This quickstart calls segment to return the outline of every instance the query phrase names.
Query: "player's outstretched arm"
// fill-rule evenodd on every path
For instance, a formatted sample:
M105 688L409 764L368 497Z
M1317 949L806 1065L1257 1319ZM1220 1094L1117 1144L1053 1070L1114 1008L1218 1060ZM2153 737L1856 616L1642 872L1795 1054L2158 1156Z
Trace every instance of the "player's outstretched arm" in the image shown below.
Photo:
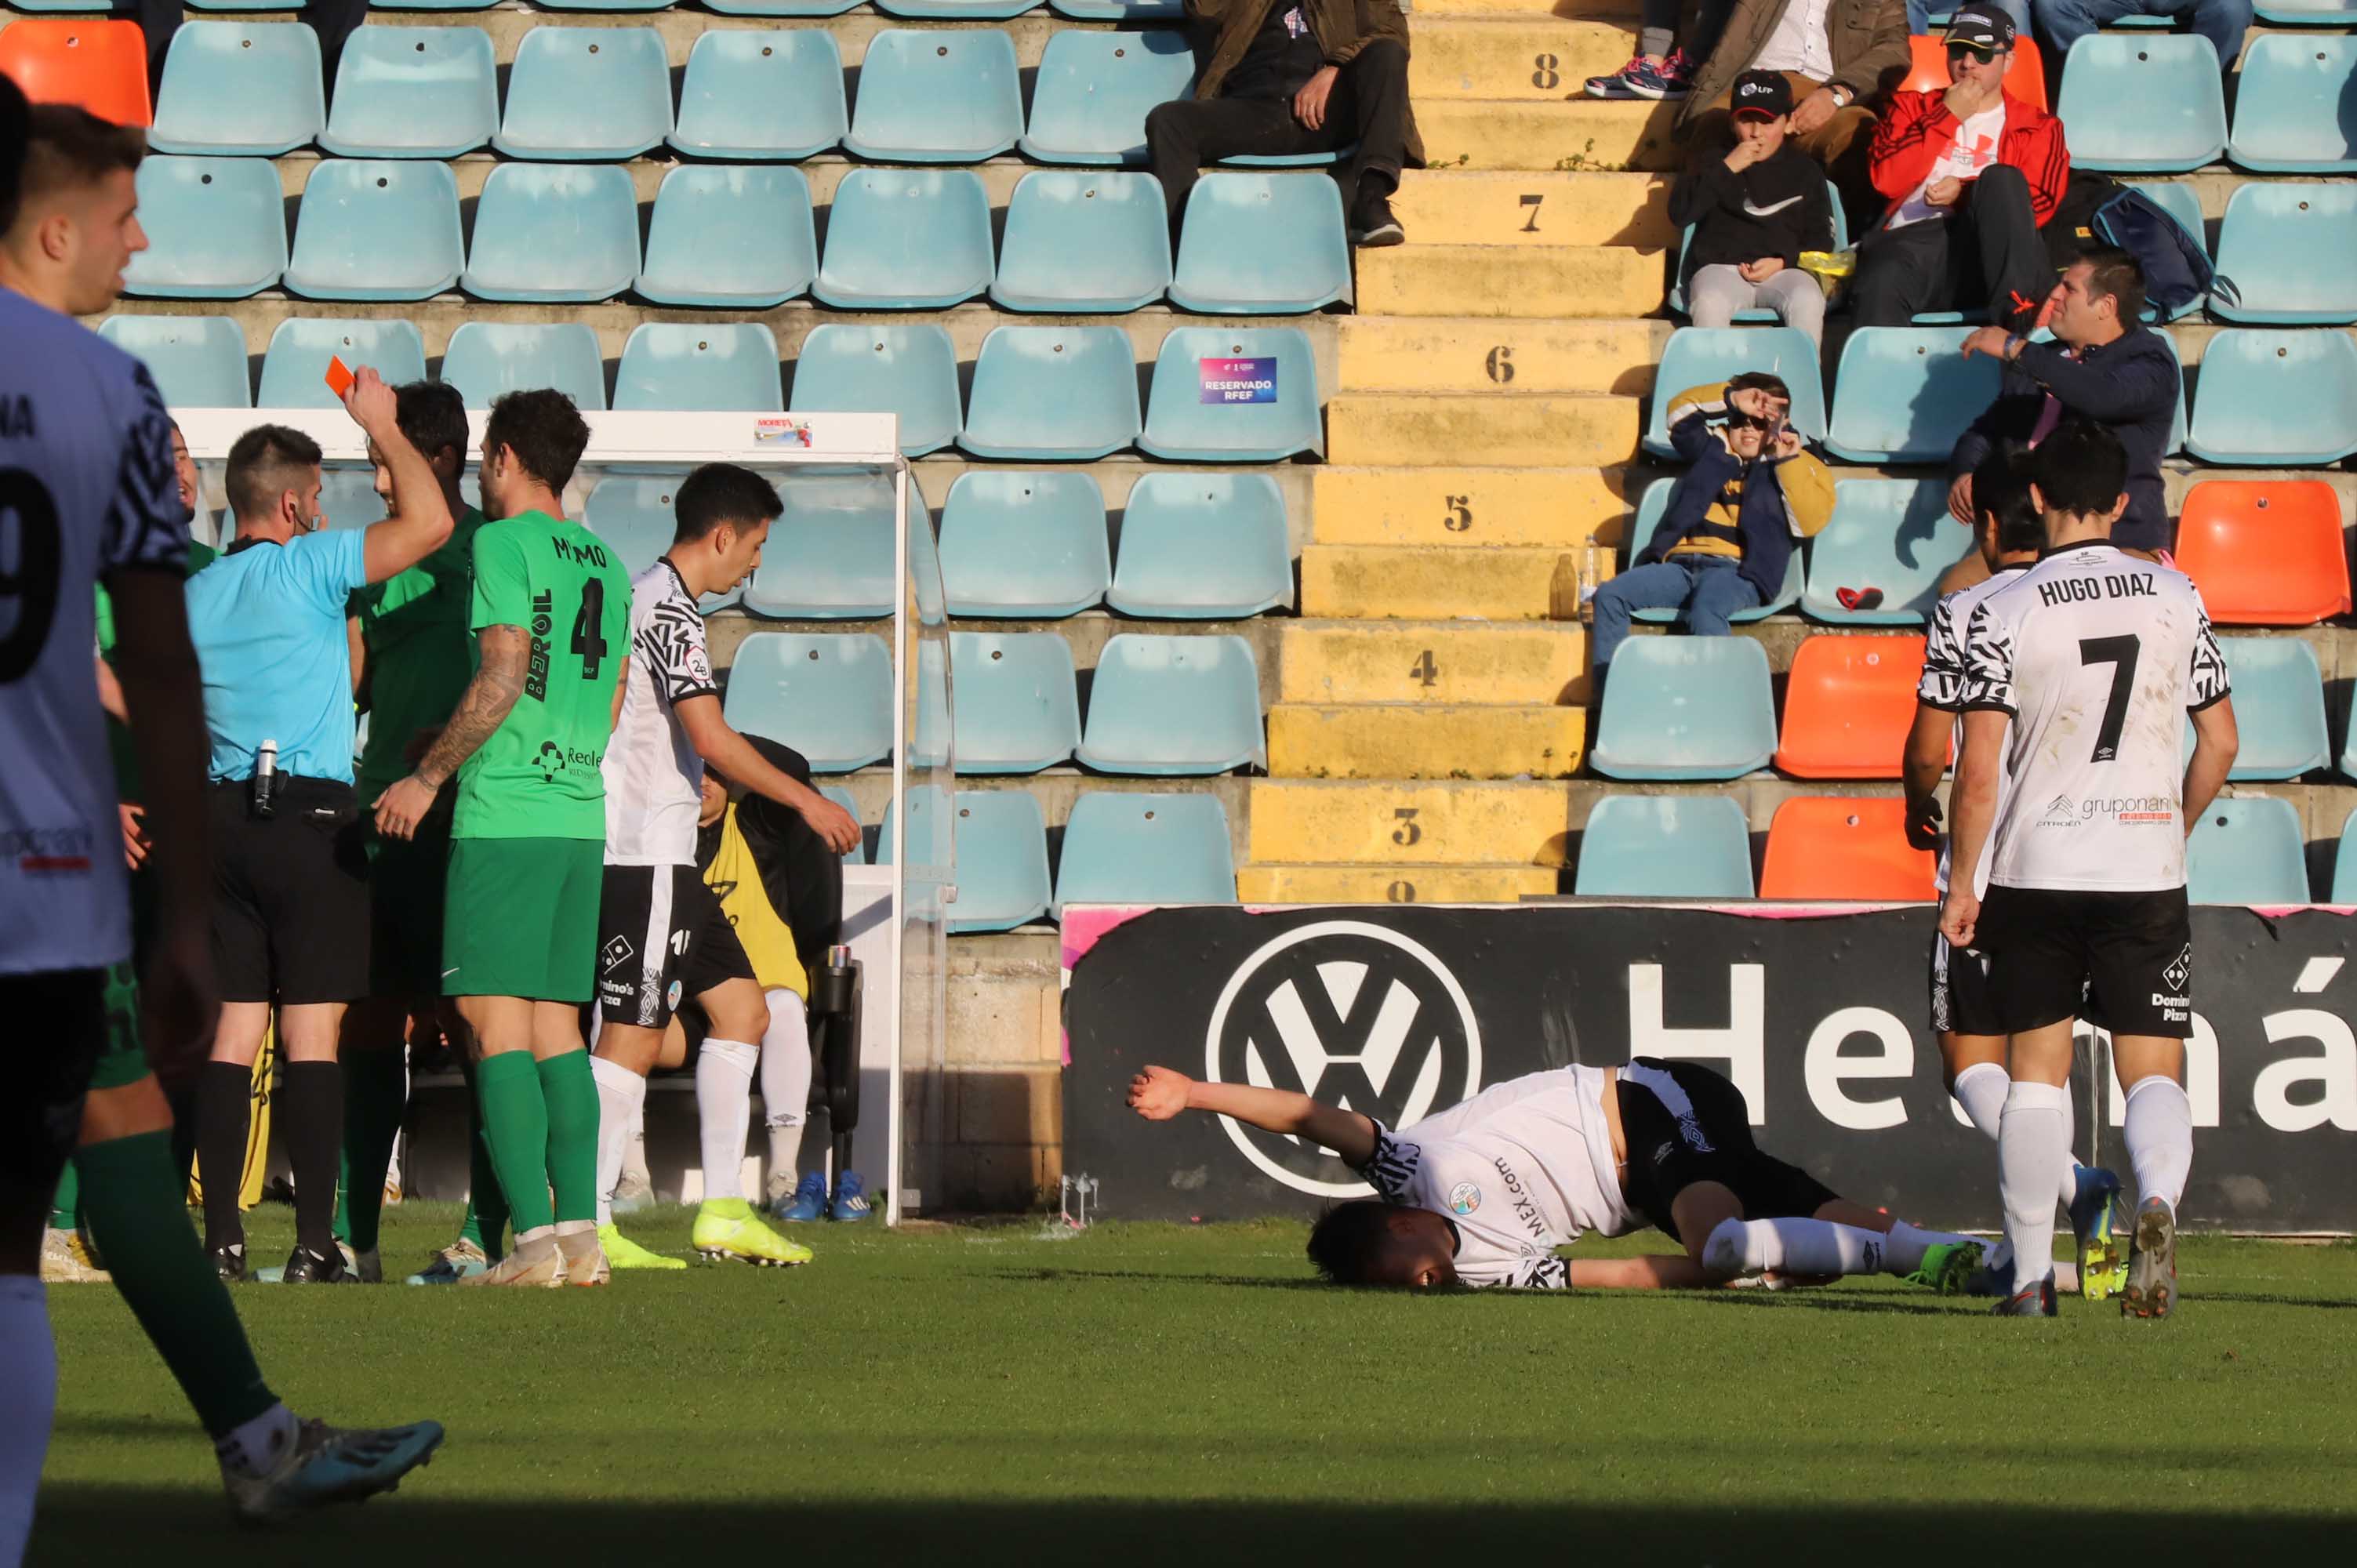
M847 853L862 841L858 822L834 802L769 762L755 746L726 722L720 698L705 694L678 700L674 710L688 738L701 758L732 780L797 812L827 846L838 854Z
M2000 710L1976 708L1965 714L1964 741L1952 793L1953 819L1949 890L1941 920L1942 930L1953 946L1970 947L1979 910L1978 873L1995 824L2001 753L2011 715Z
M2185 833L2190 837L2197 822L2224 784L2239 750L2238 726L2230 695L2190 714L2195 735L2195 747L2188 765L2182 787Z
M389 517L367 529L363 542L365 574L368 583L380 583L413 566L447 542L456 525L438 479L426 458L398 427L396 396L374 369L362 366L343 393L344 407L383 457L393 486Z
M1375 1154L1377 1128L1370 1117L1338 1107L1326 1105L1302 1093L1236 1084L1199 1081L1167 1068L1151 1066L1134 1077L1128 1096L1130 1107L1149 1121L1168 1121L1189 1110L1230 1116L1270 1133L1300 1136L1330 1149L1353 1168L1366 1165Z
M532 639L522 627L488 625L479 631L480 665L450 717L411 776L391 786L375 804L378 831L389 837L410 839L431 807L441 787L503 723L522 693Z

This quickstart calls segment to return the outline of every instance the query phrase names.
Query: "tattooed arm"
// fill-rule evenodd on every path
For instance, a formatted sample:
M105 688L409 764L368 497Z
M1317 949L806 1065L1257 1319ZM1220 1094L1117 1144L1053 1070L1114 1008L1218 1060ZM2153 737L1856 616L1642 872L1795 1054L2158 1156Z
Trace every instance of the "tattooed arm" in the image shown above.
M488 626L479 632L480 665L452 714L411 776L389 788L375 805L378 832L391 838L413 838L421 819L430 811L439 789L503 723L522 693L531 643L530 634L521 627Z

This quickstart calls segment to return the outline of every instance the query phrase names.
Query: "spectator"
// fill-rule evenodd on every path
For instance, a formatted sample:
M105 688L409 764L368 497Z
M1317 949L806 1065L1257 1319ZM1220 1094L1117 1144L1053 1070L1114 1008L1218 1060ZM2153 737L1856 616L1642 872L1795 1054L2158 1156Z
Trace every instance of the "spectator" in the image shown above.
M1992 321L2010 331L2029 332L2055 276L2040 230L2053 215L2069 182L2069 158L2061 121L2003 90L2016 34L2011 19L1986 5L1957 10L1946 32L1946 57L1952 81L1944 90L1898 92L1876 129L1870 156L1872 184L1892 204L1878 227L1860 242L1851 293L1852 317L1858 327L1904 326L1916 312L1986 307Z
M1975 0L1975 9L2001 11L2014 25L2017 36L2031 32L2031 0ZM1929 36L1932 30L1931 19L1933 10L1928 0L1905 0L1910 33L1918 36Z
M1696 326L1727 327L1738 310L1763 306L1819 342L1825 304L1821 284L1798 265L1801 251L1834 249L1832 202L1824 171L1787 136L1793 101L1790 81L1779 72L1746 71L1732 90L1734 144L1728 151L1706 150L1678 181L1670 197L1670 221L1695 229L1684 257L1687 311Z
M1911 57L1903 0L1735 0L1731 15L1708 59L1696 73L1677 121L1680 134L1710 146L1720 140L1735 80L1748 70L1769 70L1786 74L1795 95L1791 129L1803 152L1818 160L1847 198L1867 200L1867 155L1875 109L1909 71Z
M1637 53L1625 65L1610 74L1587 79L1584 90L1588 97L1609 100L1659 100L1684 98L1689 92L1694 76L1709 58L1725 24L1730 0L1701 0L1691 48L1674 47L1684 0L1643 0Z
M1186 0L1187 15L1215 33L1192 99L1162 103L1146 117L1149 163L1163 188L1174 237L1201 164L1236 156L1283 156L1357 147L1354 156L1336 166L1353 245L1399 245L1405 236L1389 204L1405 163L1423 164L1423 151L1408 100L1408 26L1405 0Z
M1678 608L1693 635L1727 636L1733 613L1769 602L1782 589L1795 537L1813 537L1829 521L1835 498L1832 476L1787 423L1792 401L1788 385L1775 375L1754 371L1683 392L1670 404L1669 424L1674 448L1693 466L1676 480L1667 510L1650 541L1633 555L1631 568L1600 586L1593 601L1592 671L1602 680L1637 608Z
M2132 15L2169 16L2185 21L2191 31L2212 41L2223 69L2231 72L2254 18L2254 0L2031 0L2031 7L2058 71L2071 47L2080 38Z

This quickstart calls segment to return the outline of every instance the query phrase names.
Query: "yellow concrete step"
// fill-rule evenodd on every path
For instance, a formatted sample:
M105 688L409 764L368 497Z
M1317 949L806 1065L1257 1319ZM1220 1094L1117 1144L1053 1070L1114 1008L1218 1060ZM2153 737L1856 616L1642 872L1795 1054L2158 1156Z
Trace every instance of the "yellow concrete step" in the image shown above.
M1412 240L1445 240L1453 243L1501 245L1605 244L1666 247L1679 237L1665 212L1672 179L1653 173L1478 172L1451 168L1406 171L1393 205Z
M1661 310L1667 294L1665 252L1617 246L1522 248L1423 242L1430 236L1418 236L1415 243L1361 252L1358 257L1356 310L1367 316L1620 318L1646 316Z
M1413 20L1410 79L1411 95L1418 104L1451 98L1554 101L1582 91L1586 78L1618 70L1632 54L1636 31L1625 22L1557 18L1427 18L1419 13Z
M1556 784L1463 782L1334 784L1266 779L1251 785L1249 860L1256 864L1388 865L1519 865L1559 867L1566 864L1571 791Z
M1476 465L1512 467L1555 466L1601 467L1632 462L1637 453L1641 425L1639 399L1614 395L1343 393L1329 399L1327 461L1345 465Z
M1239 899L1245 904L1273 905L1394 903L1507 904L1527 897L1552 897L1562 891L1558 871L1537 867L1498 867L1403 866L1388 868L1270 865L1240 867L1237 874Z
M1298 703L1561 703L1579 701L1587 665L1585 628L1577 621L1526 627L1487 627L1451 621L1428 623L1304 622L1287 622L1279 632L1278 701Z
M1591 467L1318 467L1311 475L1312 539L1320 544L1416 545L1465 547L1581 546L1597 542L1617 544L1631 501L1622 499L1629 481L1625 470Z
M1684 160L1673 136L1675 102L1604 102L1581 98L1556 103L1443 100L1416 105L1416 119L1431 166L1437 169L1458 167L1478 170L1674 170Z
M1495 390L1528 393L1573 392L1644 396L1651 389L1654 370L1674 325L1666 320L1544 320L1361 315L1338 318L1337 390L1351 392L1482 392ZM1520 260L1526 252L1500 252Z
M1583 708L1540 705L1439 707L1416 704L1318 705L1278 703L1267 714L1271 775L1275 777L1380 779L1496 779L1564 778L1577 771L1584 748L1586 714Z
M1505 621L1576 619L1582 553L1542 547L1469 550L1444 547L1309 545L1301 552L1301 615L1309 618Z

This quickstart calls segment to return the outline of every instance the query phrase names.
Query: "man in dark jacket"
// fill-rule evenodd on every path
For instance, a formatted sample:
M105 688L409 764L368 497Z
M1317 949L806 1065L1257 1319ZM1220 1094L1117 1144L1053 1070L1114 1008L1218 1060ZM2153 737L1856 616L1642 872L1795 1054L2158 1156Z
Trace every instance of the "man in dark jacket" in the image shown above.
M1291 156L1357 146L1355 155L1337 166L1351 243L1367 246L1398 245L1405 236L1389 204L1405 164L1424 161L1407 96L1408 34L1405 0L1185 0L1189 18L1214 32L1193 98L1160 104L1146 116L1146 128L1150 165L1163 189L1175 236L1201 164L1236 156Z

